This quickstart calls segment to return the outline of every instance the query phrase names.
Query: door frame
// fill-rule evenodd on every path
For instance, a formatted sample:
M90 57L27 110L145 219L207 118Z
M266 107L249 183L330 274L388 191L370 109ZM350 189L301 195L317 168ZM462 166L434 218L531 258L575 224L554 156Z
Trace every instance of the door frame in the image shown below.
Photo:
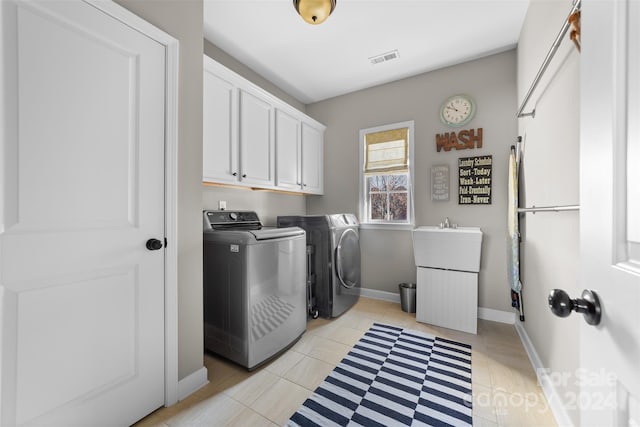
M165 104L165 226L165 238L168 243L165 247L165 280L164 293L165 297L164 318L165 341L164 345L165 371L165 406L170 406L178 402L178 309L177 228L178 150L178 99L179 41L175 38L134 14L134 13L110 0L82 0L164 46L166 55Z

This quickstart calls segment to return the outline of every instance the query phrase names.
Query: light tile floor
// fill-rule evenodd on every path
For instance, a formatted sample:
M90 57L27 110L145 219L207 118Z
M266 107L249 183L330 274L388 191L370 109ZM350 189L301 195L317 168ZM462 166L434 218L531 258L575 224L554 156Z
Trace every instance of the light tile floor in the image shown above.
M403 312L398 303L361 298L357 304L339 318L310 320L306 332L296 344L276 359L252 372L218 357L206 354L204 360L208 370L209 384L174 406L157 410L135 425L139 427L156 426L164 427L171 426L282 426L374 322L386 323L425 332L472 345L472 378L474 426L556 426L555 422L515 328L511 325L482 320L478 320L478 334L474 335L415 322L415 315Z

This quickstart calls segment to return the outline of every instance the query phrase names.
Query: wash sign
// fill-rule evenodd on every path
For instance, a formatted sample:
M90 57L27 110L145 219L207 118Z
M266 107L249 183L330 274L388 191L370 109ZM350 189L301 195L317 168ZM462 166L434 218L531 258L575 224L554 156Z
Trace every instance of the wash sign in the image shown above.
M460 205L490 205L492 189L491 183L492 179L492 155L487 156L460 158L458 159L459 177L459 199L458 201Z
M457 133L453 131L435 135L437 152L439 152L443 149L447 152L452 149L459 150L467 149L482 148L483 144L482 140L483 134L483 128L476 128L478 129L461 130Z

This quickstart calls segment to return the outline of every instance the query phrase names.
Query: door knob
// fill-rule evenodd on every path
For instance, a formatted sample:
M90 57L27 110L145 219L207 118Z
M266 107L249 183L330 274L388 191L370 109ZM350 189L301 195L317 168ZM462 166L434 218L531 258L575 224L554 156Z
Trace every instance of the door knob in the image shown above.
M553 289L550 293L548 299L549 306L553 314L559 317L567 317L574 311L583 314L587 323L591 325L599 325L601 318L601 307L599 299L596 293L590 290L583 290L581 298L572 299L564 290L558 289Z
M150 238L146 243L146 247L148 250L152 250L152 251L161 249L163 247L163 243L159 240L154 238Z

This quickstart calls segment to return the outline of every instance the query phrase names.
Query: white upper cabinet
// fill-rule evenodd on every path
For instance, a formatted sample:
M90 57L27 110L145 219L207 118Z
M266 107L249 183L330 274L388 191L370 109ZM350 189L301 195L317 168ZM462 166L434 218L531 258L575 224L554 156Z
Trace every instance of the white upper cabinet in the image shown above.
M322 194L323 188L323 149L324 127L319 127L280 110L276 110L276 148L277 152L276 163L276 184L278 188L312 194Z
M248 81L205 55L204 59L203 140L203 181L208 182L314 194L322 194L323 182L323 142L325 126Z
M306 123L302 123L302 179L303 192L314 194L323 194L323 153L324 129L314 127Z
M240 94L240 132L239 136L240 158L240 181L247 185L272 187L275 181L274 164L274 157L275 151L273 141L273 109L268 100L263 99L257 95L241 89Z
M279 188L297 191L301 191L301 143L300 145L301 120L281 110L276 110L276 184Z
M238 160L237 111L238 97L237 90L232 83L219 77L205 67L203 86L204 91L203 106L203 180L210 182L225 182L232 183L237 182L239 170Z

